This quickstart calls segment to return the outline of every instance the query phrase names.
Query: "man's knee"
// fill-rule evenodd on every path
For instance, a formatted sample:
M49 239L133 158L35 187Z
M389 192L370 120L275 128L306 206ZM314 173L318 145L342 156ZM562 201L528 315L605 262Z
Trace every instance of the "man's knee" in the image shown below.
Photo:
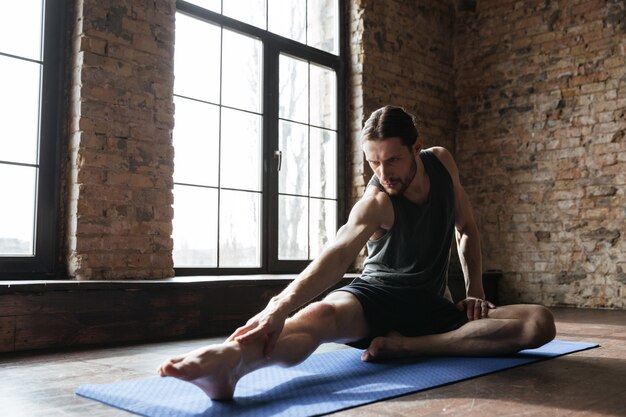
M310 305L309 312L317 317L322 321L332 321L336 320L337 313L337 309L335 305L331 303L324 301L318 301L320 302L315 302Z
M522 342L525 348L537 348L553 340L556 335L556 329L553 315L547 308L537 305L528 306L528 313L523 328Z
M301 321L307 322L311 329L322 329L327 331L336 328L337 324L337 316L338 314L336 306L325 301L319 301L310 304L298 313L297 318Z
M316 334L322 341L351 341L361 339L367 335L367 326L361 305L354 295L346 292L336 292L331 294L321 301L315 302L309 305L298 314L299 319L307 323L308 331Z

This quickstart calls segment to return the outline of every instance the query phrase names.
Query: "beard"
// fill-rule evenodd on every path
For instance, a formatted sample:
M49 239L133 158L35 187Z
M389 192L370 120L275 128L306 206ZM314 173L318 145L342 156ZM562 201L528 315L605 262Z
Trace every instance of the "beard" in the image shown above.
M404 178L391 177L384 182L380 181L388 195L402 195L406 190L413 180L416 174L417 170L417 165L415 159L413 159L409 172Z

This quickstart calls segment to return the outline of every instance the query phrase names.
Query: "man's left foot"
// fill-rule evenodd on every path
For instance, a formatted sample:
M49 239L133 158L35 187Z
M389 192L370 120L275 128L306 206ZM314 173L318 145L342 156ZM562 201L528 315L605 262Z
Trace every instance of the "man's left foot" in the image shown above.
M406 337L396 332L390 332L388 335L374 338L367 349L363 353L361 359L364 361L372 362L385 359L411 356L410 352L405 345Z

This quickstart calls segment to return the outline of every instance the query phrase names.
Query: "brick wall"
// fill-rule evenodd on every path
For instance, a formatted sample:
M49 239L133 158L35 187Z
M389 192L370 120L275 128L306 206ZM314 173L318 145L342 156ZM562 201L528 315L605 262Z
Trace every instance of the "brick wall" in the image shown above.
M79 0L75 10L72 58L71 117L69 132L69 168L66 205L67 217L67 262L69 275L84 279L155 278L173 276L172 249L172 190L173 150L171 136L173 125L173 52L175 0L140 1L132 0L109 2L94 0Z
M502 296L505 302L537 302L545 304L608 308L626 308L626 137L626 11L624 1L544 1L478 0L475 11L460 11L456 25L456 96L459 118L457 134L457 160L470 197L477 211L483 242L484 267L503 269Z
M625 185L626 31L624 3L616 1L392 1L347 0L349 23L348 164L353 187L352 202L361 195L370 173L363 159L358 135L363 122L372 111L385 104L399 104L418 116L427 145L444 145L456 153L463 179L475 209L482 235L485 268L503 269L505 278L501 287L504 302L540 302L545 304L625 308L626 267L624 232L626 216ZM174 0L102 2L83 0L77 2L72 57L70 152L66 205L68 273L83 279L164 277L173 275L171 253L172 156Z

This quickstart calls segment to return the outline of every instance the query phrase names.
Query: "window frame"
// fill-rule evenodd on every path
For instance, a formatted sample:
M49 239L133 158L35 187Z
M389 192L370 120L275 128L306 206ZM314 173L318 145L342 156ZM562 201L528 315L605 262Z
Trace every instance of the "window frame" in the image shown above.
M64 61L67 38L67 15L71 10L69 1L54 1L46 0L43 18L43 34L40 107L39 145L37 191L35 207L34 256L0 256L0 279L57 278L59 274L58 247L58 221L59 209L58 198L61 132L63 113L63 91L65 86ZM8 54L2 55L32 62L41 63L30 59Z
M336 72L337 89L336 100L337 117L336 121L337 141L337 228L345 221L346 190L345 181L345 33L345 0L338 0L338 51L337 55L311 47L207 9L181 0L176 1L176 11L213 24L259 39L263 43L262 136L262 161L263 171L262 188L261 261L261 266L257 268L183 267L174 267L176 276L206 275L237 275L298 273L309 264L311 260L278 260L278 183L277 160L274 156L274 150L278 149L279 131L279 56L284 54L330 68Z

